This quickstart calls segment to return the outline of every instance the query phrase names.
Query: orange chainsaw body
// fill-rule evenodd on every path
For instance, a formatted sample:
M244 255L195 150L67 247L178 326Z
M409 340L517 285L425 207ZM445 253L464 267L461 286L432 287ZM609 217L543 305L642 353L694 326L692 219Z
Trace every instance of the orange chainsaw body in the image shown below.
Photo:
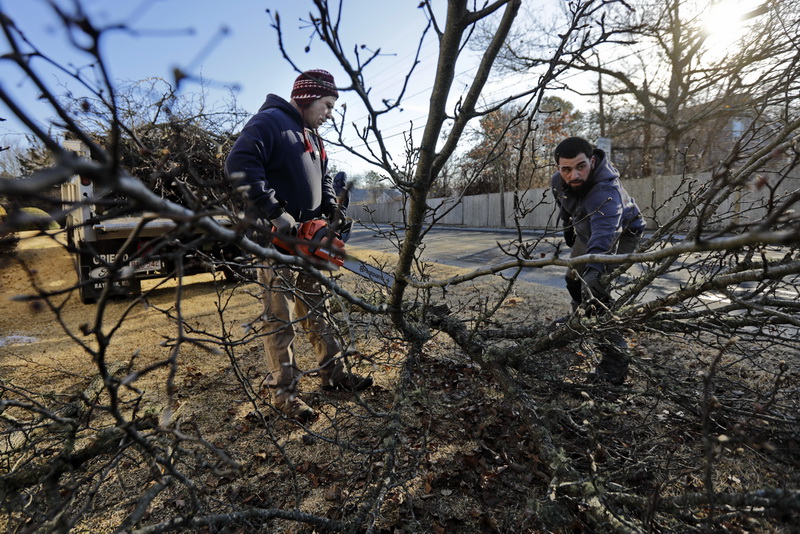
M297 238L293 238L291 244L276 235L273 239L273 243L284 251L290 254L300 254L312 260L318 258L330 263L338 268L344 264L344 242L340 237L329 229L327 221L320 219L314 219L299 224Z

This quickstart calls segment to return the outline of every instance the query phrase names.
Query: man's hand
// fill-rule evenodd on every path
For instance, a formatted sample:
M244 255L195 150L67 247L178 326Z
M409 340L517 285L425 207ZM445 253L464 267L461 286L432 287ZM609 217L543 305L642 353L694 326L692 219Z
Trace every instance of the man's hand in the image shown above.
M293 236L297 234L297 222L291 215L284 211L277 217L270 220L275 229L275 233L278 235L288 235Z
M327 219L329 226L335 230L339 230L345 222L344 214L339 204L330 204L325 210L323 214Z
M576 237L574 227L572 226L566 226L563 233L564 240L567 246L571 247L574 245Z
M605 287L601 282L601 272L593 268L587 268L582 277L584 285L584 289L589 293L591 298L598 300L604 304L608 304L610 301L610 295Z

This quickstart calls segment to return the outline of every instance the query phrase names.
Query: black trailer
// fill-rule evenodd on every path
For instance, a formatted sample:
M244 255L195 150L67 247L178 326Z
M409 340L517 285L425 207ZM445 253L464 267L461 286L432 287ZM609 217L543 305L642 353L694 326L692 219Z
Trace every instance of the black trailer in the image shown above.
M253 269L246 267L240 250L233 244L216 242L199 233L177 232L177 225L173 220L143 216L108 218L98 215L95 204L98 199L91 181L74 175L61 189L62 203L68 211L66 219L67 243L74 254L82 302L95 303L106 289L111 295L135 296L141 293L141 280L177 276L179 269L182 276L221 270L229 280L251 280ZM79 141L65 141L64 147L86 156L85 147ZM216 221L221 225L231 226L231 218L217 217Z

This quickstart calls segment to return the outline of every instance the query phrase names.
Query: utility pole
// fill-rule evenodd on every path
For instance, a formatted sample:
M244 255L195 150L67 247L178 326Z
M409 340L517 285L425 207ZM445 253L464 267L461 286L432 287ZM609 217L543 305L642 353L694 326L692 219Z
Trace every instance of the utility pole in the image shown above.
M606 126L604 106L604 97L602 81L602 74L599 70L601 66L599 55L595 50L595 56L597 57L598 69L598 80L597 84L598 90L598 107L599 117L600 137L606 137Z

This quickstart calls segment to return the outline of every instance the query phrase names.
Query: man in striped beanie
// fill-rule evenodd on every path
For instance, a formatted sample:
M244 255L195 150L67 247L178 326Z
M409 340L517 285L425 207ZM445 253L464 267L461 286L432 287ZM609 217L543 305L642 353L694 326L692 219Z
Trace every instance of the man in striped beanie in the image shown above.
M250 222L256 224L254 239L267 246L272 240L272 227L277 235L295 235L299 223L324 216L337 221L342 216L327 168L329 162L317 129L331 117L338 93L333 77L328 71L316 69L301 73L295 80L289 101L270 93L259 111L246 124L226 160L226 172L231 179L248 188L246 214ZM326 319L325 295L317 280L303 271L296 271L269 259L269 267L259 270L259 280L263 286L263 337L268 375L266 380L274 407L288 417L304 421L314 416L314 411L298 396L298 384L302 374L296 363L293 346L296 324L301 325L315 352L322 389L362 390L371 385L373 379L346 372L340 343L334 328Z
M295 100L301 108L305 108L315 100L327 96L333 96L334 100L338 99L338 92L333 77L329 72L319 69L302 72L295 80L291 94L291 99Z
M291 103L298 107L307 125L317 136L317 130L327 119L331 118L331 113L338 95L333 76L325 70L318 69L304 72L296 78L291 94ZM317 137L321 158L326 159L324 148L321 139ZM307 135L304 135L304 143L308 151L314 150Z

